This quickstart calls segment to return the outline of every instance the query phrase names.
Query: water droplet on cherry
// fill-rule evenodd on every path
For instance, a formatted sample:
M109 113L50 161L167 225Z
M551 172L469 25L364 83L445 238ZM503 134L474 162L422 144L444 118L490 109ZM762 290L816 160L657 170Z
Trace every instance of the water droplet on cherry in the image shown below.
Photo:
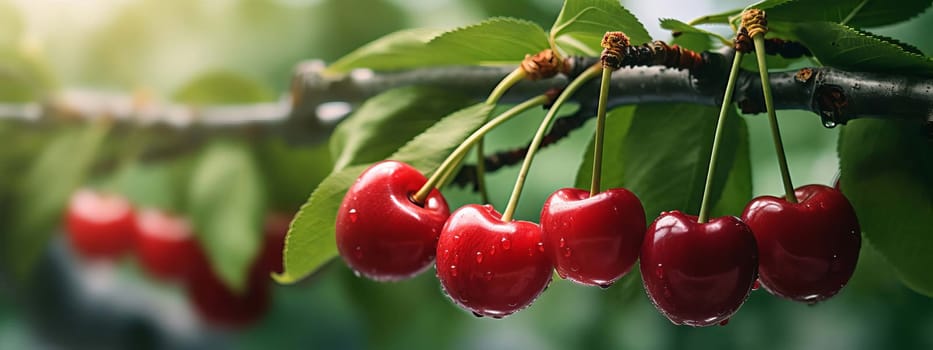
M355 208L351 208L348 212L349 219L354 223L358 220L358 213L356 209Z
M503 237L500 242L501 246L502 246L503 250L509 250L511 246L511 242L510 241L507 237Z
M658 264L655 270L656 275L659 280L663 280L664 279L664 275L663 264Z
M484 279L487 281L491 281L493 277L493 273L490 271L486 271L484 275Z
M485 316L477 312L473 311L472 313L475 317L480 318L484 317Z
M482 263L483 259L483 255L482 252L478 251L476 251L475 258L477 263Z
M606 289L610 288L611 287L613 283L612 282L608 282L606 283L602 283L598 284L599 288Z
M758 290L760 287L760 281L756 279L753 284L752 289L753 290Z
M567 247L568 248L564 248L564 257L570 257L572 255L572 251L571 248Z
M490 256L494 256L496 252L496 247L497 246L493 245L490 247L489 254Z
M456 267L457 269L456 265L451 265L450 268L450 273L452 277L457 277L457 272Z
M539 242L537 243L538 247L538 250L543 253L545 250L543 242Z
M719 324L720 326L724 326L728 325L728 324L730 320L729 318L722 320Z
M559 242L559 246L560 248L564 248L566 245L565 239L564 238L560 238Z
M357 245L354 250L354 255L357 259L361 259L363 256L363 254L361 246Z

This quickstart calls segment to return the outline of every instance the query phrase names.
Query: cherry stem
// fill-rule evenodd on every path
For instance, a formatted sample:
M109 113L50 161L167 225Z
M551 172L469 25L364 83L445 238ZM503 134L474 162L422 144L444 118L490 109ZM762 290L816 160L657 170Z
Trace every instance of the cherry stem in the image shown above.
M544 104L548 101L548 97L542 94L532 98L520 104L513 107L491 120L475 131L448 156L420 189L412 196L412 200L417 203L423 204L431 190L441 183L446 183L447 179L442 180L442 178L449 178L454 171L453 170L465 156L472 146L482 139L485 134L515 116L532 107Z
M484 142L481 138L476 144L475 152L477 156L476 171L477 178L476 181L482 204L489 204L489 198L485 178L485 165ZM449 173L453 173L453 169L450 169ZM443 180L441 183L445 183Z
M764 98L769 120L771 132L777 154L778 161L784 187L786 200L791 203L797 203L797 199L794 190L788 166L774 106L767 67L765 50L764 35L757 35L752 38L754 42Z
M506 208L501 218L502 222L508 222L512 220L522 191L523 186L535 154L540 145L551 122L556 115L561 105L587 82L599 75L602 69L601 65L597 64L589 68L582 73L567 86L556 99L550 108L539 126L526 154Z
M601 172L603 153L604 135L607 110L608 92L613 70L609 67L602 68L602 75L600 85L600 92L598 101L597 118L596 127L594 137L594 152L593 165L591 177L590 196L594 196L600 192Z
M503 95L513 86L524 79L528 75L521 65L519 66L500 81L487 98L485 102L488 105L496 105ZM475 167L476 175L477 188L483 203L489 203L489 198L485 178L485 169L484 141L481 137L476 143L477 166ZM452 173L453 169L448 169L447 173ZM456 161L458 165L463 157ZM441 181L442 184L446 182Z
M706 180L698 219L698 223L705 223L709 217L710 201L712 186L718 154L725 122L728 113L731 106L735 83L741 64L743 53L736 50L721 107L715 132Z

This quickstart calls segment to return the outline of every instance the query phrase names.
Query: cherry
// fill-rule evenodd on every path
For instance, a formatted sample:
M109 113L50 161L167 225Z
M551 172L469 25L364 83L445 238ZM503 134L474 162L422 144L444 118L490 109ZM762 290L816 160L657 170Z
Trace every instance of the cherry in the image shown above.
M193 234L192 229L188 221L181 217L171 215L155 209L147 209L140 212L136 218L136 251L143 269L153 277L166 281L183 279L188 278L202 252Z
M752 229L758 243L760 259L759 270L761 285L772 294L791 300L812 303L827 299L840 291L846 284L854 271L858 257L861 243L860 228L853 208L840 191L823 185L809 185L796 188L795 195L800 203L789 203L783 198L764 196L756 198L749 203L741 217Z
M637 259L645 233L646 225L644 209L638 198L628 190L620 188L612 189L591 196L588 190L567 188L556 191L545 202L541 215L541 227L545 249L559 275L581 284L607 287L629 271Z
M245 292L237 293L222 282L211 268L204 254L198 254L193 271L188 281L188 292L189 300L200 317L211 325L229 328L242 328L254 323L264 315L271 303L269 275L261 259L257 260L250 269Z
M114 259L131 249L133 242L133 228L134 216L133 207L127 199L117 195L103 193L88 189L82 189L75 192L71 197L66 210L66 230L72 246L76 252L84 258L93 259Z
M426 182L426 178L416 169L407 164L395 161L384 161L375 164L365 170L347 192L339 209L336 220L336 238L338 250L344 261L357 273L377 281L394 281L409 278L426 269L434 259L438 237L450 213L446 202L438 190L432 190L422 205L413 202L410 197Z
M744 302L750 292L755 280L758 263L756 243L750 228L737 218L732 216L714 218L705 223L697 223L697 217L676 211L662 213L649 227L641 251L640 267L646 292L657 309L673 323L694 326L707 326L717 324L730 318Z
M490 316L498 318L511 314L531 304L550 282L552 273L552 266L545 253L540 228L537 224L526 221L501 221L501 215L491 205L482 206L473 204L464 206L453 213L442 231L438 244L437 274L444 290L455 303L479 316Z

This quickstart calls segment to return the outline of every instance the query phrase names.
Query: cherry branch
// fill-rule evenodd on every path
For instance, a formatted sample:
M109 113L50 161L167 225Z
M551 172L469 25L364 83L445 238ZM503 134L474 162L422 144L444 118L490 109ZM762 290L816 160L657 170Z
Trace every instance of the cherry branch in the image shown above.
M20 104L0 104L0 118L37 122L107 118L128 124L157 127L186 132L196 129L205 132L220 130L250 130L285 136L296 142L321 142L336 124L356 106L372 96L393 88L411 85L432 86L482 99L502 77L515 68L466 66L423 68L390 72L376 72L362 68L338 77L325 74L323 62L311 61L299 65L294 74L289 95L276 102L240 105L200 106L149 101L138 97L81 90L67 91L40 102ZM933 123L933 79L899 74L852 72L827 67L770 73L776 109L812 111L821 117L822 124L829 127L864 117L889 118L915 118ZM702 53L702 62L691 70L654 66L624 67L613 74L609 107L645 103L691 103L714 106L721 100L728 63L734 54L731 48ZM577 57L570 60L570 75L519 83L502 98L502 103L517 102L551 89L561 89L578 73L598 60ZM741 71L733 98L744 113L760 113L765 110L759 75L754 72ZM595 110L598 94L598 84L594 82L582 88L572 99L583 108Z

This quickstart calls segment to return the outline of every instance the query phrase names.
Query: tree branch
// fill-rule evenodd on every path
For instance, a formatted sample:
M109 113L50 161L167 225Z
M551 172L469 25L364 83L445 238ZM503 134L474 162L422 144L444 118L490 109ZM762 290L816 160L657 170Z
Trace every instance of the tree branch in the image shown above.
M206 132L235 129L257 130L287 137L296 142L320 142L349 111L367 99L386 90L407 85L426 85L459 92L480 99L485 98L494 85L515 67L441 67L382 72L360 69L343 76L324 75L324 64L318 60L298 64L292 81L290 95L277 102L245 105L217 106L198 106L147 101L135 97L88 91L68 91L40 103L0 104L0 118L30 121L107 118L142 125L159 125L174 130L202 129ZM823 125L830 127L861 117L925 119L933 123L933 79L893 74L852 72L826 67L771 73L775 104L778 109L808 110L820 115ZM642 103L691 103L715 106L721 101L727 67L733 52L729 47L719 51L702 53L703 64L692 71L658 66L624 67L613 74L610 107ZM740 75L734 98L744 113L762 113L764 109L758 73L743 71ZM568 83L568 76L559 75L553 78L519 83L505 95L502 103L517 102L551 89L560 89ZM584 108L595 106L598 95L598 83L592 82L572 98ZM572 58L572 77L594 62L596 58Z

